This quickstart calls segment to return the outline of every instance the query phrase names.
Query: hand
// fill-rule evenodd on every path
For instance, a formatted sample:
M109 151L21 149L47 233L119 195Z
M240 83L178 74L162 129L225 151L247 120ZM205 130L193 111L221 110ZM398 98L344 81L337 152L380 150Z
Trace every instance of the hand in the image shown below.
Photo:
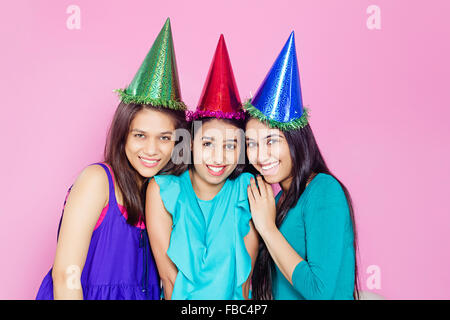
M248 196L252 218L256 229L261 235L265 232L273 228L276 228L275 220L276 216L276 206L272 188L270 184L266 183L261 176L257 176L258 187L256 184L255 179L251 178L250 183L248 187Z

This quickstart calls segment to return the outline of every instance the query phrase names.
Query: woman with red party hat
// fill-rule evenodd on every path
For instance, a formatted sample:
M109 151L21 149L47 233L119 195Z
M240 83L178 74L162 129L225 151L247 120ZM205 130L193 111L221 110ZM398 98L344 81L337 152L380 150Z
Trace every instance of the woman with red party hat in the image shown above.
M193 163L187 171L179 176L158 175L150 182L147 190L146 213L151 245L163 285L165 299L240 299L249 298L249 289L251 276L258 249L258 238L252 223L247 196L247 190L252 174L242 172L245 166L244 137L243 131L244 117L240 99L223 35L221 35L197 109L188 115L193 121L191 130Z

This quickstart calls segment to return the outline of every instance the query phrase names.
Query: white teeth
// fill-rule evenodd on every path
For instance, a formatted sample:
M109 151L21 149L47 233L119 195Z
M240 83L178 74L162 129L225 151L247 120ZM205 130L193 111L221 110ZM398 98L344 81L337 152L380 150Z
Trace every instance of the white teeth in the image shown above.
M273 168L279 164L278 160L277 162L271 164L266 166L262 166L262 169L265 170L269 170Z
M141 158L142 161L149 164L153 164L159 161L155 160L148 160Z
M219 172L225 167L213 167L207 166L208 168L214 172Z

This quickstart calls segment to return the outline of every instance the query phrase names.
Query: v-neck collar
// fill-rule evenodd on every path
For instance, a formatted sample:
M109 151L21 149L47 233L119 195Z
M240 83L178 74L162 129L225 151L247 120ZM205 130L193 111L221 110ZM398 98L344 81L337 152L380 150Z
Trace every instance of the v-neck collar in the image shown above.
M227 178L225 182L221 188L218 192L212 199L208 200L204 200L199 198L195 192L194 187L193 189L192 181L191 177L190 170L186 170L187 180L188 178L188 184L191 191L194 195L196 199L202 201L206 202L213 201L219 198L220 194L221 195L228 185L229 183L229 179Z

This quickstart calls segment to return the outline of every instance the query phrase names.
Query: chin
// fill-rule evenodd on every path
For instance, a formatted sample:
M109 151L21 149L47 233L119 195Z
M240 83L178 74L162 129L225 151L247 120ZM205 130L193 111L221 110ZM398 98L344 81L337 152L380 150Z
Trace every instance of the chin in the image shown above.
M137 169L135 168L138 173L143 177L146 178L150 178L156 175L157 175L161 168L159 166L152 168L143 167L139 167L139 169Z
M264 178L265 182L269 183L270 184L276 184L281 182L282 180L279 176L278 174L272 175L264 175L261 171L263 170L258 170L259 174Z
M208 175L206 180L209 184L214 185L218 185L225 181L229 175L223 174L223 176L218 177L207 174Z

